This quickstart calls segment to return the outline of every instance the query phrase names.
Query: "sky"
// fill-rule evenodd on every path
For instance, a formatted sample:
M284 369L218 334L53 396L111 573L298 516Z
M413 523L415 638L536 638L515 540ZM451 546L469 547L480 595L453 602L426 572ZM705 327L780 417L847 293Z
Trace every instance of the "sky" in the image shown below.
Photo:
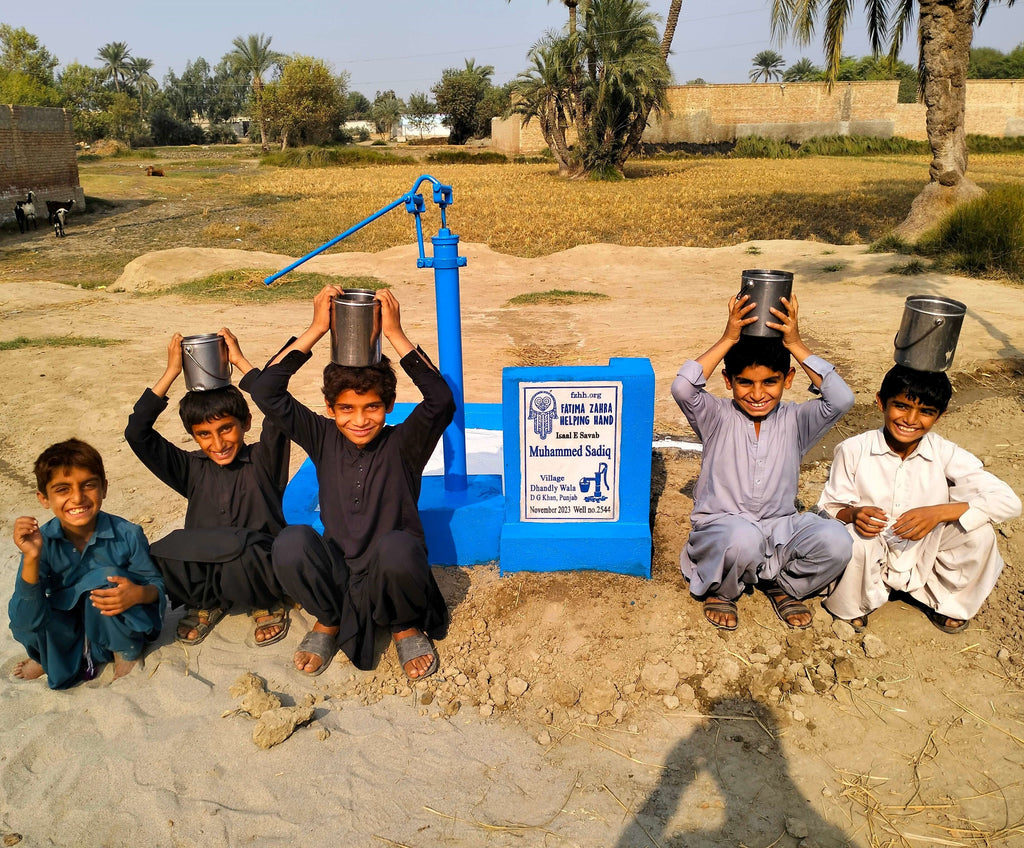
M372 99L377 91L392 89L403 99L415 91L428 92L446 67L463 67L465 58L496 68L491 82L503 85L526 68L526 53L547 29L563 27L567 12L559 0L400 0L321 3L308 0L146 0L59 0L23 2L7 1L0 22L27 29L63 64L74 61L98 67L97 50L110 41L126 41L133 55L154 60L153 76L161 83L168 69L180 75L187 61L202 56L213 66L228 51L234 38L260 32L272 37L272 48L283 53L300 53L324 59L338 72L349 72L350 88ZM823 65L820 37L809 46L771 41L768 0L692 0L684 3L669 62L677 84L699 77L710 83L747 83L753 56L762 49L777 49L789 65L804 56ZM1024 10L993 4L984 23L975 32L974 46L996 47L1006 53L1024 40ZM862 7L858 2L843 53L859 56L869 54ZM904 60L916 64L916 39L910 37ZM669 0L650 0L652 10L664 17Z

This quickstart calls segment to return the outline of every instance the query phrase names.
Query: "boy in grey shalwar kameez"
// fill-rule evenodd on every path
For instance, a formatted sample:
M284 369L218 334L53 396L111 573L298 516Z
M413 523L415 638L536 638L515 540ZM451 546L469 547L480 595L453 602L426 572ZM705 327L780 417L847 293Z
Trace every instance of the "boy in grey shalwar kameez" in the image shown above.
M799 336L796 298L782 299L789 314L773 308L777 321L765 324L782 332L782 339L741 336L741 329L758 319L748 314L756 306L744 295L729 300L729 318L724 336L699 358L684 363L672 386L672 394L703 443L702 467L694 494L690 536L681 556L681 571L689 579L691 595L703 601L705 617L718 628L733 630L738 625L737 600L748 587L761 584L780 619L792 628L808 627L812 614L801 600L817 593L839 576L851 556L851 542L841 523L814 514L797 512L795 504L801 458L854 404L854 395L828 362L813 355ZM783 391L791 386L796 370L789 365L793 355L821 396L801 404L781 402ZM705 383L724 358L723 376L733 398L717 398L706 391Z

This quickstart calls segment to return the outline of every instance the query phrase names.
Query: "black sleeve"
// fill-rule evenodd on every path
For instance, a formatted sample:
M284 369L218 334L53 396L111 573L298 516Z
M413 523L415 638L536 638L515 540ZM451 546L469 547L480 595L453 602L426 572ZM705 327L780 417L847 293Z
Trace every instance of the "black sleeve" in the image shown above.
M124 433L125 438L134 453L155 476L184 497L188 497L190 457L188 453L173 445L153 428L156 418L167 408L168 400L157 396L148 387L134 406Z
M263 422L259 442L254 447L254 451L259 457L259 461L270 473L278 491L283 494L289 480L290 438L271 417L266 416ZM253 368L239 381L239 389L251 394L252 384L259 379L262 370Z
M313 459L319 456L319 448L323 441L323 429L327 419L314 413L294 398L287 389L290 378L311 358L311 354L293 350L278 363L264 368L248 386L248 390L257 406L272 423L297 444Z
M401 451L404 463L421 472L425 466L444 431L453 419L455 411L454 396L446 380L433 366L423 351L417 348L402 358L400 364L422 394L423 399L413 410L404 422L397 426L401 433L402 443Z

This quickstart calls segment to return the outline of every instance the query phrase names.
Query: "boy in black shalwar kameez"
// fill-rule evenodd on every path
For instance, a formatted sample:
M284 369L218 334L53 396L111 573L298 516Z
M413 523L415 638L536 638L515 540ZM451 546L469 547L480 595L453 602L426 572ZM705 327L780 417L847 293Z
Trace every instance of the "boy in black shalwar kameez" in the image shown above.
M332 570L338 590L336 622L321 619L300 645L295 657L296 668L309 675L324 671L339 647L359 669L372 666L375 625L389 628L406 675L413 680L432 674L438 667L437 651L428 637L441 638L447 630L448 610L428 565L424 534L417 506L423 469L456 408L450 388L423 352L409 341L401 326L398 299L388 290L379 291L382 331L424 398L403 423L389 427L384 419L394 406L396 379L386 357L379 365L357 368L329 364L324 370L324 394L329 418L318 415L296 401L286 389L290 378L310 357L311 348L330 330L332 300L342 289L329 285L314 298L314 317L309 329L283 349L251 387L251 396L262 411L306 451L316 468L324 538L306 525L289 525L276 539L273 551L275 568L282 570L313 560Z

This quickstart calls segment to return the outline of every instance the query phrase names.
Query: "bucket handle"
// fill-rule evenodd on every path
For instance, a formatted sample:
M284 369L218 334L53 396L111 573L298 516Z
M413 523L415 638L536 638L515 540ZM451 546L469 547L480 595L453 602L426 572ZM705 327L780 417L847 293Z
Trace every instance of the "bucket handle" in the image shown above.
M220 379L219 375L207 371L199 361L193 356L191 349L192 345L182 345L184 354L193 362L198 369L208 376L214 379ZM229 360L229 377L233 372L233 365Z
M929 335L945 323L945 318L941 317L937 317L933 319L933 326L927 330L917 339L903 346L898 345L897 341L899 337L899 331L894 337L894 346L896 350L906 350L924 340Z

